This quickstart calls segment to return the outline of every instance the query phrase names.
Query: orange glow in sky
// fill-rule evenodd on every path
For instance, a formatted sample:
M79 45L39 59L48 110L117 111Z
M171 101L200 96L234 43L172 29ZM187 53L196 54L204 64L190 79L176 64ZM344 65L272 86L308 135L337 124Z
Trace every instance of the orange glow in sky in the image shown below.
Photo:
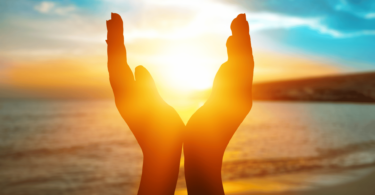
M64 4L56 2L36 2L34 6L30 6L29 17L19 17L15 15L8 23L12 24L15 32L11 29L2 32L6 38L2 45L8 49L0 49L0 77L0 97L19 98L113 98L108 79L107 64L106 26L105 21L109 19L111 12L117 12L122 16L124 23L124 34L128 57L128 62L133 71L137 65L142 65L148 69L154 78L163 98L181 112L191 113L199 107L208 98L215 75L221 64L227 60L226 45L227 38L231 35L230 26L232 19L240 13L246 13L250 26L250 32L253 43L255 66L254 83L268 81L334 74L344 71L337 64L324 58L302 54L298 54L279 47L272 47L272 40L263 35L262 30L266 28L290 28L295 26L313 23L314 21L306 21L291 17L277 16L271 13L252 13L240 6L219 1L128 1L124 3L113 1L106 2L105 6L100 7L100 15L88 13L72 4ZM18 28L27 29L28 34L17 36Z

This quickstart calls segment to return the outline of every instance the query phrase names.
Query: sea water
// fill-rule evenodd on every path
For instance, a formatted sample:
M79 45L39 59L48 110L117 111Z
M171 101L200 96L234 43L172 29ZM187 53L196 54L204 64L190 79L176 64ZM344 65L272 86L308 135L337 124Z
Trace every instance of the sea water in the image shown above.
M136 194L142 167L142 152L131 132L117 111L113 101L102 100L98 101L77 100L73 101L33 101L0 101L0 194L15 195L69 194L86 195L104 194ZM233 137L225 153L222 173L224 182L264 176L324 169L339 170L371 166L375 165L375 104L350 104L279 102L254 102L253 108ZM183 188L184 180L182 164L177 188Z

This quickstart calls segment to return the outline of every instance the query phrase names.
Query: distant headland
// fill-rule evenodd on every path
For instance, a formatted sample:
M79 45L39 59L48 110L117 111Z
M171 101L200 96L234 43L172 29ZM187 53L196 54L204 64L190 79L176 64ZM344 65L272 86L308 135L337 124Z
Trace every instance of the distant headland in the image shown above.
M308 78L292 80L259 83L253 85L253 99L256 100L281 101L307 101L330 102L352 102L375 103L375 72L371 72L367 73L360 73L340 75L329 76L312 78Z

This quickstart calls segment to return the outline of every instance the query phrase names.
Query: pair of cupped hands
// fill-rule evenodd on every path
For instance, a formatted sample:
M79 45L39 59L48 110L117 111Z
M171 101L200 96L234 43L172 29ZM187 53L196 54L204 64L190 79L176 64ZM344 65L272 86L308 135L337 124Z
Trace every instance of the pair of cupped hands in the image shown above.
M228 61L222 64L215 77L211 95L204 105L195 112L185 126L175 109L166 103L159 94L152 76L143 66L136 66L134 75L127 63L127 57L123 34L123 22L120 15L112 13L111 20L107 21L108 66L110 81L114 93L116 105L121 115L135 136L143 152L144 157L142 175L138 195L170 195L174 194L178 177L182 147L184 152L184 166L188 195L220 195L224 193L221 177L221 168L224 152L231 138L252 107L252 100L251 95L254 63L249 32L249 27L245 14L238 15L231 24L232 36L228 37L227 44Z

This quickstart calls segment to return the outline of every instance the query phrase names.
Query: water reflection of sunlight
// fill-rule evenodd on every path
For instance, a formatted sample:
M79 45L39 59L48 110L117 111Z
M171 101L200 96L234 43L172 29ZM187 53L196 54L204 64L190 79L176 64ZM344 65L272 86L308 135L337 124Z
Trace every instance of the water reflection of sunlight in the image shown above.
M273 193L289 191L291 189L293 189L291 184L286 183L281 181L281 179L275 179L259 178L261 179L241 180L237 181L223 182L223 184L224 190L226 194L231 194L248 192L252 193L256 192L257 193ZM175 192L175 195L187 195L187 189L180 189Z

